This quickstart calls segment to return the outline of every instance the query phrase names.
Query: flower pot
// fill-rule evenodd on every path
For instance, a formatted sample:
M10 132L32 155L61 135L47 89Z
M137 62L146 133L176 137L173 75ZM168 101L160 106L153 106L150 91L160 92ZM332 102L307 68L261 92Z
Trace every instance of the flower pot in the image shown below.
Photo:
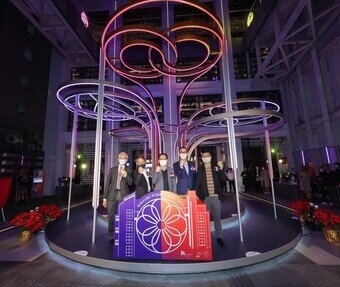
M20 232L19 236L19 240L23 242L28 240L31 236L31 232L29 231L25 231L27 230Z
M301 223L305 223L306 222L308 218L308 214L301 214L299 217L299 219Z
M339 242L339 234L337 229L328 228L324 228L322 229L324 234L327 241L333 243Z

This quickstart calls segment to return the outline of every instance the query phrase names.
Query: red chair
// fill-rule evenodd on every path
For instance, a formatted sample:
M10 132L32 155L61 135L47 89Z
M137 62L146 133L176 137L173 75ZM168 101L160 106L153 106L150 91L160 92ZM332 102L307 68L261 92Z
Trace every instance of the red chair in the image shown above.
M5 221L5 217L3 208L5 205L9 197L11 191L12 179L13 178L8 177L6 178L0 178L0 204L2 215L3 221Z

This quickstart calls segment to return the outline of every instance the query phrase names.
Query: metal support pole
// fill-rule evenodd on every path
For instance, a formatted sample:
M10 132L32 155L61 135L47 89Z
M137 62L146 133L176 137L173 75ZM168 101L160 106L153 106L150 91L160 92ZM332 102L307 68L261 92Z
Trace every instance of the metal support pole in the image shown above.
M69 186L68 200L67 217L67 221L69 221L70 215L71 196L74 172L74 162L76 151L77 145L77 141L78 121L78 111L76 108L73 115L73 125L72 129L71 146L70 156L69 167L69 175L70 179ZM79 97L80 96L76 96L75 101L76 105L77 105Z
M233 116L230 115L232 111L232 100L231 87L230 83L231 79L229 68L229 61L233 61L229 58L230 54L232 58L231 36L230 27L226 24L231 22L229 22L229 8L227 3L224 8L223 2L225 1L220 0L222 19L222 23L224 30L224 34L225 38L224 43L222 58L223 80L224 97L226 106L226 111L228 115L227 120L228 131L229 147L230 154L231 160L231 164L236 176L238 167L237 160L236 149L235 134L234 129ZM235 189L237 205L238 215L239 230L240 236L240 241L243 242L243 234L241 216L238 183L235 179Z
M195 168L197 171L198 167L198 151L196 146L195 151Z
M100 84L99 83L98 101L97 116L96 135L95 150L94 173L93 193L92 206L94 210L93 217L92 244L95 240L96 222L97 210L99 203L100 179L101 160L102 146L103 113L104 95L104 87L103 83L105 75L105 56L103 48L100 48L99 78Z
M173 118L172 118L174 114L172 100L173 102L172 96L172 92L171 85L172 77L168 76L168 90L169 104L169 108L170 114L169 112L170 128L170 154L169 156L171 164L175 162L174 148L173 129ZM169 3L170 2L166 1L166 24L167 34L169 37L170 33L168 29L170 26L170 18ZM169 63L171 63L170 46L169 42L168 44L167 42L167 59ZM169 71L171 71L170 68Z
M147 139L145 139L144 142L144 154L143 152L145 159L147 156Z
M315 76L316 89L316 93L317 93L320 105L319 107L320 107L322 113L323 125L326 137L326 141L328 146L333 146L334 144L334 140L332 128L331 124L330 113L327 106L327 99L325 90L323 82L323 75L322 75L318 56L316 47L314 45L311 50L312 61L313 67L313 72Z
M270 140L269 135L269 131L267 130L264 131L265 142L266 154L268 162L268 168L270 181L271 185L272 197L273 202L274 216L276 220L277 218L276 203L274 186L273 181L273 170L271 153ZM267 117L265 116L263 116L263 125L265 129L267 126ZM264 110L266 109L265 102L263 101L261 101L261 109Z
M114 139L112 135L110 135L110 149L109 156L110 154L109 161L109 168L111 168L114 164L114 155L113 153ZM113 42L113 63L115 66L116 62L116 45L117 47L116 41L116 37L114 37ZM113 76L112 80L114 84L116 81L116 73L114 69L112 72L113 74ZM118 11L117 10L117 1L114 1L114 12ZM110 123L111 129L114 129L114 121L113 121ZM117 22L115 19L114 24L114 30L116 30L117 26ZM114 106L114 100L112 100L113 104ZM114 93L114 88L113 91Z

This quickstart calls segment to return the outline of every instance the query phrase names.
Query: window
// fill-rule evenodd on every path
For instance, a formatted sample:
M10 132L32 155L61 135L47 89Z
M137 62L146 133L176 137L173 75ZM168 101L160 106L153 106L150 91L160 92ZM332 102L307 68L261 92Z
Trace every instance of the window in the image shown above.
M205 232L204 224L202 223L198 223L198 233L200 234L204 234Z
M127 221L126 224L126 232L132 232L133 230L133 222L131 221Z
M203 222L204 220L204 213L203 212L199 212L197 216L198 216L198 222Z
M206 244L205 235L199 235L198 238L198 245L201 246L205 246Z
M133 244L133 234L131 233L127 233L126 236L126 244Z
M29 49L25 49L24 52L24 58L28 60L29 61L33 60L32 59L32 53Z
M17 110L18 114L22 114L22 115L26 114L26 107L24 105L20 105L19 103L18 108Z
M27 31L32 35L36 34L35 33L35 29L33 25L29 23L27 25Z
M133 246L129 245L128 246L127 244L126 249L125 255L128 257L132 257L133 255Z
M20 84L25 87L28 87L29 83L29 81L26 77L22 76L20 80Z
M131 209L127 209L126 212L126 220L132 220L133 218L133 210Z

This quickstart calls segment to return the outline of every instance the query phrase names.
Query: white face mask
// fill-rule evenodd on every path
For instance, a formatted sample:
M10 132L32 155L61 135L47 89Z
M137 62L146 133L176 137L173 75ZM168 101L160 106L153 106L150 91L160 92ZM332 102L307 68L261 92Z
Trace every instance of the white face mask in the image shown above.
M180 158L184 160L185 159L187 158L187 154L186 153L183 153L179 154Z
M203 157L202 159L203 163L207 163L211 162L211 157Z
M167 166L167 162L169 161L165 160L159 160L159 162L160 166L164 166L162 167Z
M120 165L125 165L127 161L126 159L118 159Z

